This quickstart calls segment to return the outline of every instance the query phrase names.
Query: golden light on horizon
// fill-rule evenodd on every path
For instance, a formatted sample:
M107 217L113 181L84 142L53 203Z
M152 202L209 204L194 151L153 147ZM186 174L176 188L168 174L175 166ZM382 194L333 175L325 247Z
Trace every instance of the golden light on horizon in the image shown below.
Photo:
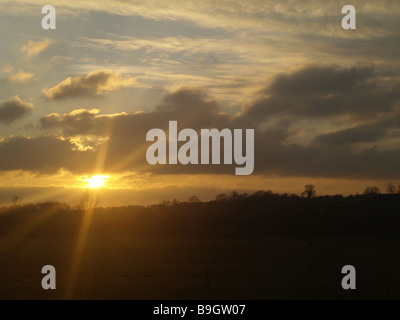
M87 181L88 184L87 187L90 188L96 189L102 187L107 179L108 177L109 176L95 175L90 178L83 181Z

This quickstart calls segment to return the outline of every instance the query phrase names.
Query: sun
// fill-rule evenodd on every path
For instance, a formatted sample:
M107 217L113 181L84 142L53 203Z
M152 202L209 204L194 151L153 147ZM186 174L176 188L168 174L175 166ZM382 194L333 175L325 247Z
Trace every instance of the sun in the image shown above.
M91 188L99 188L103 186L105 182L108 177L109 176L105 176L95 175L90 178L85 180L83 180L88 182L88 187Z

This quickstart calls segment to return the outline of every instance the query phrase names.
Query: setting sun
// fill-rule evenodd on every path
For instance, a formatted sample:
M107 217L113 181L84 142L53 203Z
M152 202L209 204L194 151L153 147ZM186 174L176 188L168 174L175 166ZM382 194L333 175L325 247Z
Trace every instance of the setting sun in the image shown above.
M91 179L84 180L88 182L88 187L91 188L99 188L103 186L105 182L108 177L109 176L104 176L95 175L90 178Z

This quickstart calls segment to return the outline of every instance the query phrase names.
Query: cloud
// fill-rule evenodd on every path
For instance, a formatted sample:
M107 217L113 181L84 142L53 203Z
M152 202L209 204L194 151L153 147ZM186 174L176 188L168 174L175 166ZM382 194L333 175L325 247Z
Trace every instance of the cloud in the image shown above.
M122 113L103 115L99 115L99 109L93 109L89 110L83 109L77 109L63 115L54 113L41 117L39 121L40 123L40 128L45 129L62 129L63 134L69 136L92 135L99 136L103 136L107 135L106 130L114 116L115 117L128 115L126 113Z
M145 134L150 129L157 126L168 128L168 119L182 120L189 127L199 128L204 127L224 125L230 116L219 113L220 109L218 102L208 97L204 91L199 90L192 88L182 88L167 95L155 111L132 113L100 114L98 109L78 109L62 115L54 113L44 116L38 120L42 129L51 129L58 128L62 130L63 135L73 136L78 135L111 135L120 136L126 139L132 139L130 136L136 137ZM108 128L112 125L111 134Z
M386 115L374 120L351 127L322 134L315 138L314 143L328 145L332 146L349 145L360 143L364 143L375 142L383 139L387 141L398 138L400 135L399 123L400 125L400 113L396 110L395 112L386 114Z
M341 68L333 66L306 66L297 71L276 76L270 84L261 91L260 97L245 107L242 112L232 115L221 112L221 104L203 91L193 88L182 88L166 95L161 104L153 111L132 113L102 114L98 109L78 109L66 114L50 114L40 118L40 128L48 133L53 131L52 139L58 139L68 146L65 156L69 161L54 163L50 157L38 166L36 170L49 170L39 167L47 162L53 163L52 167L63 168L72 172L90 172L100 161L102 170L112 173L129 172L169 174L233 174L235 165L168 165L150 166L145 157L147 147L152 143L146 141L146 133L154 127L168 131L168 120L178 120L178 129L193 128L198 132L203 128L255 129L255 175L302 176L356 178L400 178L400 157L398 124L400 120L397 82L382 82L372 67ZM306 143L292 142L300 118L305 119L315 133L315 138ZM23 165L28 158L12 165L14 169L29 170L30 164ZM336 99L329 110L318 110L326 108L326 99ZM42 143L47 141L31 139L24 144ZM332 116L343 117L339 122L332 122ZM330 126L319 125L324 121L330 121ZM385 145L375 143L385 140ZM9 138L1 143L9 144ZM9 153L4 153L5 158L10 157ZM306 105L303 100L307 101L311 105ZM287 115L293 117L286 120ZM92 136L100 138L93 140Z
M25 116L31 112L33 108L33 103L25 102L20 99L18 95L17 95L5 101L0 103L0 123L9 124Z
M143 1L137 0L124 1L88 0L81 2L73 2L64 0L57 2L57 6L63 9L63 13L72 15L85 14L89 11L101 11L111 14L126 16L140 16L148 19L170 21L188 21L199 26L207 28L218 28L231 31L242 30L250 30L254 33L279 27L290 32L301 32L312 30L317 33L333 33L340 34L344 37L348 36L335 26L340 21L342 5L334 1L324 2L313 0L305 0L300 3L294 0L289 0L278 3L274 0L264 0L260 6L259 1L252 0L244 2L239 0L222 0L217 3L213 1L204 1L201 5L195 0L185 0L165 1L161 2L156 0ZM354 36L360 36L364 30L377 33L382 28L387 25L393 25L397 20L400 9L399 3L395 0L353 0L352 5L356 6L357 12L363 12L363 18L356 22L362 27ZM18 0L14 6L4 6L3 10L10 14L32 12L32 6L42 4L41 0ZM376 15L386 15L383 21L376 22Z
M69 77L53 87L42 90L44 94L49 100L58 100L67 98L87 96L99 96L111 91L121 88L131 86L135 84L135 79L131 77L123 77L118 72L110 71L96 71L85 75L74 77Z
M21 48L21 52L26 52L29 58L30 57L40 54L43 51L48 48L51 43L51 40L48 38L43 39L45 40L39 41L35 41L29 40L27 44L23 45Z
M56 63L69 63L74 60L73 59L73 58L67 56L63 56L57 55L58 56L54 56L51 58L51 62Z
M21 70L17 72L17 73L9 75L6 79L11 82L23 83L27 82L33 78L34 76L34 74L25 72Z
M372 124L367 124L350 128L345 129L320 135L316 137L315 142L333 146L337 145L348 145L357 143L361 143L372 142L384 137L386 133L387 129L385 126L380 126L374 123Z
M310 65L292 73L277 75L269 86L262 91L260 96L244 110L244 117L255 119L264 118L278 114L314 118L319 118L348 115L354 118L374 117L378 114L393 110L399 104L400 92L400 86L394 85L389 87L382 85L378 82L379 77L371 66L358 66L350 68L342 68L335 66L324 66Z
M336 178L358 178L365 179L369 178L378 179L400 179L400 169L397 164L400 160L400 150L396 147L386 150L379 150L379 148L373 147L366 148L359 150L354 149L350 146L324 146L313 144L306 146L295 144L287 144L277 143L269 139L264 135L259 133L256 137L256 143L255 148L256 152L255 173L268 175L291 176L323 177Z
M89 171L94 162L92 151L81 152L76 149L74 144L69 139L62 139L52 136L43 136L35 138L17 137L11 137L0 142L0 171L15 170L22 167L25 170L49 174L53 174L59 171L59 169L64 167L75 172L80 172Z
M13 66L9 65L10 66L7 66L3 68L3 72L7 73L11 73L13 70L14 69Z

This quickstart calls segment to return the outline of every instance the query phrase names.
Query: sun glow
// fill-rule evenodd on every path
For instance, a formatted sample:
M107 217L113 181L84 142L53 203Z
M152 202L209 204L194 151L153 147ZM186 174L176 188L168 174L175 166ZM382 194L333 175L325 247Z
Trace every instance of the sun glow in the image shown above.
M105 176L95 175L90 178L83 181L87 181L88 185L86 185L90 188L99 188L103 186L108 177L109 176Z

